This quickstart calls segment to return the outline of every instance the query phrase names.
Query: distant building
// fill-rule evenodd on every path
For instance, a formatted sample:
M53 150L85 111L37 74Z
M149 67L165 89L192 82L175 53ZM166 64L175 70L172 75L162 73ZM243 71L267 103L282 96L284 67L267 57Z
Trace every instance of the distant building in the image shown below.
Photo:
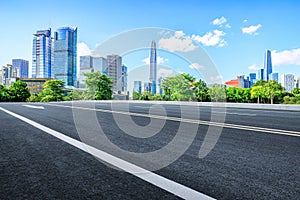
M256 79L260 80L264 80L264 69L259 69L258 72L258 78Z
M150 75L149 79L151 84L152 84L152 88L151 92L154 94L156 93L156 89L157 75L157 61L156 44L154 40L151 42L150 59Z
M32 77L35 78L49 78L51 77L52 57L52 53L53 45L51 35L51 29L47 29L49 30L38 30L34 35L33 40L32 61Z
M276 80L274 81L279 82L279 74L277 73L273 73L269 74L269 80Z
M93 68L95 72L99 72L103 73L103 72L106 67L106 59L102 57L96 57L92 56L92 68Z
M144 82L144 86L143 91L146 92L151 92L152 84L153 83L148 82Z
M27 85L27 86L31 94L38 94L42 92L43 90L44 83L49 80L53 80L50 78L21 78L20 80L28 84Z
M158 79L158 83L159 93L161 96L164 92L162 85L163 77L159 77Z
M255 84L256 80L256 73L251 73L249 74L250 80L250 87L251 87Z
M29 61L21 59L12 59L12 65L13 67L18 69L18 73L17 76L21 78L28 78L29 65Z
M121 92L126 92L127 90L127 66L123 65L122 65L121 80Z
M287 93L288 92L292 92L292 91L294 88L294 75L290 74L282 74L281 77L281 81L280 81L282 86L285 87Z
M248 76L245 80L245 76L243 75L240 76L237 76L237 79L235 79L225 82L225 85L229 86L238 87L245 88L249 88L250 86L250 81Z
M117 92L122 90L121 78L122 76L122 57L118 55L108 55L106 61L106 65L107 63L106 70L105 68L104 72L108 77L112 78L113 84L112 84L114 93L115 92L116 94Z
M134 85L133 92L137 92L141 94L142 92L142 82L140 81L134 81Z
M83 69L92 68L92 56L80 56L80 69Z
M238 79L235 79L225 82L225 85L235 87L239 87L239 83Z
M77 27L61 27L63 28L58 28L54 33L54 61L52 73L52 77L56 79L61 80L65 83L66 86L72 86L76 87L77 85L77 31Z
M269 76L272 72L272 65L271 52L270 50L266 50L264 60L264 80L269 81Z

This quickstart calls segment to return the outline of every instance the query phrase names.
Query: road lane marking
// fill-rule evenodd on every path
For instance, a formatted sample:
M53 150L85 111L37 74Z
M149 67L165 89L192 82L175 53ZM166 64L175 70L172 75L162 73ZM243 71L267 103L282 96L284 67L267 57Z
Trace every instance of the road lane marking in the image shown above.
M79 109L93 111L108 113L114 113L118 114L134 116L151 118L167 120L181 122L192 123L201 125L216 126L226 128L245 130L268 133L290 136L298 137L300 136L300 132L298 131L293 131L277 129L258 127L244 125L240 125L225 123L216 122L208 121L193 119L188 119L175 117L165 116L147 114L128 112L122 111L118 111L102 109L98 109L82 107L74 106L61 105L45 103L44 105L69 108L75 109Z
M27 105L22 105L25 107L39 109L45 109L43 108L45 107L41 106Z
M186 199L192 199L199 200L197 199L210 200L215 199L181 184L166 178L133 164L100 150L84 143L74 139L59 132L49 128L34 121L12 112L1 107L0 106L0 110L17 118L53 136L73 146L102 160L137 177L177 196Z
M213 111L213 113L228 114L234 115L247 116L256 116L256 114L244 113L239 113L227 112Z

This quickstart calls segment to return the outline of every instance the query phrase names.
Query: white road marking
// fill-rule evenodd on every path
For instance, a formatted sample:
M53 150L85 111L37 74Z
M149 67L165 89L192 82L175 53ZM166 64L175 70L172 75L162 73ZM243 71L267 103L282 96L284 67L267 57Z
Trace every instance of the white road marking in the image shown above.
M0 107L0 111L1 110L39 129L53 136L94 156L100 159L137 177L156 186L177 196L186 199L193 199L197 200L201 199L206 200L211 200L215 198L213 198L190 188L171 180L159 175L133 164L102 151L84 143L67 136L59 132L49 128L22 116Z
M24 105L22 106L31 108L40 109L44 109L44 107L42 106L40 106L28 105Z
M89 110L93 111L110 113L114 113L133 116L145 117L158 119L162 119L181 122L192 123L211 126L215 126L234 129L246 130L260 132L276 134L289 136L300 137L300 132L298 131L293 131L276 129L268 128L256 127L252 126L240 125L225 123L216 122L208 121L193 119L186 119L182 118L165 116L146 114L137 113L120 111L109 110L101 109L97 109L82 107L52 104L47 104L45 105L53 106L70 108L75 109Z
M228 114L234 115L247 116L256 116L256 114L244 113L240 113L226 112L213 111L213 113Z

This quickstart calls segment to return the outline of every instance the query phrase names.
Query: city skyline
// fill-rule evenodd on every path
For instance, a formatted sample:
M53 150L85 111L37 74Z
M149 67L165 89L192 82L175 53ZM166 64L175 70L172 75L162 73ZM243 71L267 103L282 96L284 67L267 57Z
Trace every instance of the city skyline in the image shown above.
M139 2L135 3L135 8L123 2L118 2L118 14L112 15L108 12L114 5L110 2L101 2L102 12L98 12L94 10L100 2L92 2L94 6L87 11L87 4L80 4L76 3L69 5L72 12L80 12L81 15L71 17L70 12L61 12L66 2L61 2L59 7L55 6L55 1L47 4L49 9L43 10L40 18L36 18L36 14L30 13L35 7L35 1L23 2L19 1L20 7L25 9L19 10L9 2L0 2L4 11L0 15L14 16L7 20L2 20L0 23L7 31L1 33L1 49L0 66L5 65L15 58L30 60L30 69L32 65L32 33L36 30L40 30L49 27L61 27L65 25L74 25L80 27L78 35L78 56L83 55L91 52L100 44L112 36L128 30L146 27L162 27L178 31L178 35L173 37L180 45L191 40L196 43L207 52L216 65L224 82L238 75L253 73L263 66L263 53L266 49L270 49L273 57L273 70L281 74L294 74L296 79L300 75L299 70L300 63L299 59L300 39L296 35L295 27L292 22L294 18L299 16L298 12L300 5L297 1L273 2L270 9L268 2L260 2L256 1L239 3L231 1L223 2L216 1L208 2L189 1L189 5L175 2L171 5L160 1L151 18L137 17L146 15L149 11L145 10L145 5ZM190 66L177 64L175 60L161 54L157 61L173 68L178 72L186 70ZM139 56L134 59L124 57L123 61L130 71L136 66L143 64L144 56ZM163 45L157 40L158 51ZM18 24L18 33L14 28ZM276 15L280 10L281 16ZM127 15L129 10L132 15ZM154 1L150 4L158 4ZM180 13L180 18L176 17ZM245 12L250 10L254 12Z

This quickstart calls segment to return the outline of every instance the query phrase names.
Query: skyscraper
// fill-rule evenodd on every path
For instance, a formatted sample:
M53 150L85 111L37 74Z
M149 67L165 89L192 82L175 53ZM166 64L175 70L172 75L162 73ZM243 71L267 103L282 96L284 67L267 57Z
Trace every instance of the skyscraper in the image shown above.
M269 80L276 80L274 81L279 82L279 78L278 75L279 77L278 73L273 73L269 74Z
M140 81L134 81L134 85L133 92L138 92L140 95L142 92L142 82Z
M28 78L28 71L29 65L29 61L21 59L12 59L12 63L13 67L17 68L19 71L19 78Z
M52 47L51 29L47 29L49 30L38 30L35 35L34 33L33 41L32 62L32 77L35 78L50 78L51 76L52 55Z
M269 81L269 76L272 72L272 65L271 56L271 52L270 50L266 50L264 60L264 80Z
M54 33L54 61L52 73L52 77L56 79L62 80L65 84L67 86L77 86L77 81L76 77L77 77L76 71L77 67L77 31L77 27L61 27L63 28L58 28Z
M292 92L292 91L294 88L294 75L290 74L282 74L281 77L281 84L284 88L285 86L286 92Z
M250 83L249 87L250 87L255 84L256 78L256 73L250 73L249 75L250 79Z
M149 79L151 84L152 84L152 90L151 90L154 95L156 93L156 89L157 73L157 59L156 48L156 44L154 40L151 42L150 59L150 75Z
M102 72L105 73L108 77L112 78L113 83L112 86L114 92L122 91L122 85L121 81L122 73L122 57L118 55L108 55L106 61L106 65L107 63L106 69Z
M264 69L259 69L258 72L258 80L264 80Z

